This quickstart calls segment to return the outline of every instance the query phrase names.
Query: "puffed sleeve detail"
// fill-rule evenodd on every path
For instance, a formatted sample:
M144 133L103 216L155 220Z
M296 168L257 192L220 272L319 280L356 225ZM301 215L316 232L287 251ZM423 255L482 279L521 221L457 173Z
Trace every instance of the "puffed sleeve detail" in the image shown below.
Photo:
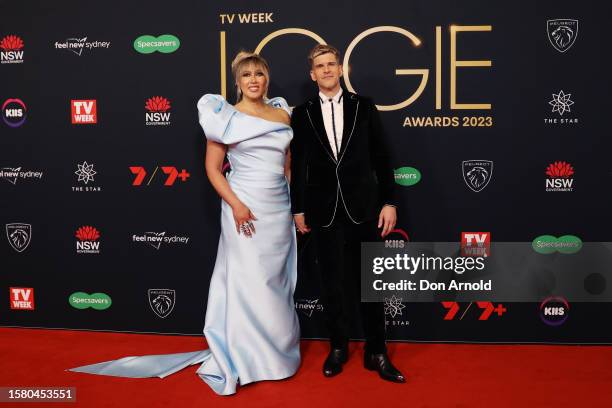
M207 94L200 98L197 104L199 122L204 132L207 139L220 143L227 144L233 143L230 139L232 118L235 115L236 111L221 95Z
M285 99L281 97L275 97L268 100L267 103L268 104L276 108L280 108L284 110L291 116L292 114L292 110Z

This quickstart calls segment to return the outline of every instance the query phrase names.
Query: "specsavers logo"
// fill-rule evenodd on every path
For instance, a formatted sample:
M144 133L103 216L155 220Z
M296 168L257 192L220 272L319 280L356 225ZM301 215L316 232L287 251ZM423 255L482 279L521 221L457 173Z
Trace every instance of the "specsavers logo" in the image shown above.
M564 254L570 254L577 253L582 247L582 242L580 238L572 235L565 235L558 238L551 235L543 235L538 237L532 242L532 246L535 251L541 254L551 254L557 252Z
M137 38L134 42L133 46L136 51L143 54L150 54L158 51L165 54L175 52L180 46L180 40L176 36L169 34L166 34L156 37L149 35L144 35Z
M421 174L419 170L415 168L411 167L402 167L394 170L395 183L404 186L411 186L417 184L421 179Z
M79 309L86 309L90 307L97 310L104 310L109 308L112 303L111 298L107 294L103 293L97 293L89 294L82 292L75 292L69 296L69 302L72 307Z

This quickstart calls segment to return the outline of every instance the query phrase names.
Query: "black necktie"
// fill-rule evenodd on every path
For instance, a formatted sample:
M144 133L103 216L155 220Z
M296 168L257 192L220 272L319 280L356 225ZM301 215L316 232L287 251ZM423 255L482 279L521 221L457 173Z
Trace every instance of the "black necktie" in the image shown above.
M332 117L332 127L334 138L335 145L336 149L336 158L338 157L339 153L338 143L337 138L335 124L335 114L333 102L333 99L330 98L329 101L331 105Z

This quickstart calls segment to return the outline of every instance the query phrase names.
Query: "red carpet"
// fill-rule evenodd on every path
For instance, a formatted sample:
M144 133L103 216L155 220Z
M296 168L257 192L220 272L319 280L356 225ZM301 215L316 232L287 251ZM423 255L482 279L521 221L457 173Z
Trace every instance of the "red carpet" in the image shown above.
M388 346L394 362L408 378L407 384L392 384L380 380L376 374L363 369L361 361L361 344L352 342L351 357L342 374L332 379L325 379L321 373L321 364L327 352L327 344L320 341L302 341L302 367L295 376L287 380L255 383L241 388L235 396L219 397L195 375L196 365L164 379L130 379L98 376L63 371L68 368L133 355L174 353L206 348L204 341L197 337L127 334L77 331L0 328L0 354L2 358L0 386L73 386L77 388L77 403L0 403L0 407L56 406L109 407L284 407L391 407L612 407L612 347L599 346L481 345L419 344L393 343Z

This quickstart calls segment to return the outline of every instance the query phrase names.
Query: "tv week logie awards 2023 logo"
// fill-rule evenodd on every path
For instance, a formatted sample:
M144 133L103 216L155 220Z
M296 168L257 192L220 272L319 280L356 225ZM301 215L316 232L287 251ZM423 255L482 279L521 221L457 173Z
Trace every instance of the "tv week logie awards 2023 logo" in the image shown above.
M392 86L401 87L410 82L405 95L384 105L378 104L377 109L382 112L408 109L422 111L424 115L403 117L400 126L404 128L419 128L424 127L445 129L454 128L490 128L494 126L493 106L491 102L494 77L493 60L488 57L494 50L486 47L491 43L493 26L488 24L478 25L449 24L448 26L375 26L356 33L347 33L350 41L346 49L341 49L344 86L348 91L359 94L353 73L358 72L365 81L370 75L369 69L376 70L379 63L356 67L350 59L363 41L385 46L386 35L393 34L406 44L406 48L389 50L390 53L406 53L414 63L409 66L395 66ZM220 15L223 29L219 31L220 66L219 71L221 94L227 99L227 90L231 85L227 75L227 61L232 61L227 50L242 45L238 35L232 36L232 25L273 22L278 25L284 23L272 13L239 14L225 13ZM305 28L280 28L253 39L252 47L255 53L264 54L263 50L272 41L277 42L294 35L304 36L321 44L326 44L325 34ZM464 73L477 76L479 81L478 89L470 89L471 101L460 91ZM477 60L470 59L461 52L467 48L475 48L474 54L484 56ZM378 101L378 95L371 95ZM430 46L423 47L424 42Z

